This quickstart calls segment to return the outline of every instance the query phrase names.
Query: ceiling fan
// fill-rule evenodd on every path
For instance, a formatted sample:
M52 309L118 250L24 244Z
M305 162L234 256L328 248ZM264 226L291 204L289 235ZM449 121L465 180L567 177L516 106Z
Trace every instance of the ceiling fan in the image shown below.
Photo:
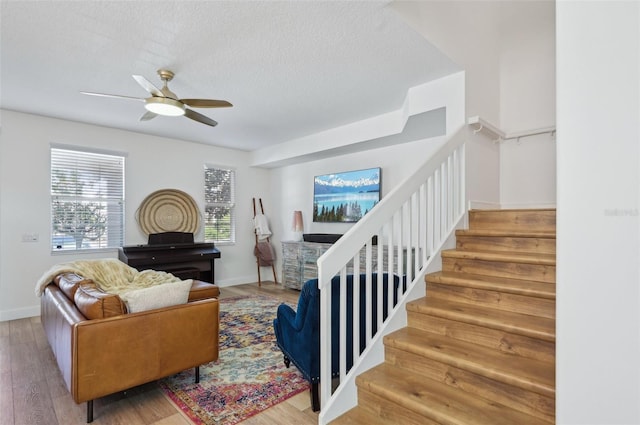
M163 87L159 89L141 75L133 75L133 78L146 90L151 94L151 97L143 98L81 91L80 93L88 95L136 100L144 102L147 111L140 119L140 121L146 121L154 118L159 115L168 116L179 116L183 115L198 122L211 126L216 126L218 123L214 120L190 109L187 106L198 108L215 108L230 107L234 105L224 100L202 99L179 99L176 94L169 90L167 83L173 79L174 74L171 70L161 69L157 71L160 78L163 82Z

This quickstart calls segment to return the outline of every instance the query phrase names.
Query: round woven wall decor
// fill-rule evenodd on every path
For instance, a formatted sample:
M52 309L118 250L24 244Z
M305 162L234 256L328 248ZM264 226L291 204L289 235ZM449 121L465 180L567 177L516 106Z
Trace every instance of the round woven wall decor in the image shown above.
M155 233L172 232L181 232L196 233L200 226L200 214L197 205L191 196L184 192L174 189L164 189L153 192L144 199L136 213L136 218L142 231L147 235Z

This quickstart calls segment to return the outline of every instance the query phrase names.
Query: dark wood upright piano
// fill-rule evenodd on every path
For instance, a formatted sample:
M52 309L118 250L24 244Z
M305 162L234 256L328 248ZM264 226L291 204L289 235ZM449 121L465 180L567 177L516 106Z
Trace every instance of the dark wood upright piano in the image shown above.
M203 243L190 242L189 238L168 236L156 237L149 235L149 244L126 246L119 248L119 260L139 270L150 269L169 272L182 279L197 279L207 282L214 283L214 260L221 257L220 252L212 243L201 242Z

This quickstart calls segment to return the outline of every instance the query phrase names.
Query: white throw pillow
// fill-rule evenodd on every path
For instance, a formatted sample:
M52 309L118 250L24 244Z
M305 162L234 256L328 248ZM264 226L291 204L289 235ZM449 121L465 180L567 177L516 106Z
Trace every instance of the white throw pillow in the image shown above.
M167 283L141 289L133 290L121 295L121 299L126 303L129 313L144 311L161 308L169 306L183 304L187 303L189 294L192 284L192 279L182 281Z

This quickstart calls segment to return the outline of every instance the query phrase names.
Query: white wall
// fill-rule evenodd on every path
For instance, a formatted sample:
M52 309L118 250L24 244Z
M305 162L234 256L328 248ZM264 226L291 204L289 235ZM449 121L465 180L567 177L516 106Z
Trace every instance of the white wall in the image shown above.
M500 204L502 208L556 208L556 137L547 134L527 137L519 140L508 140L500 143Z
M538 1L465 1L395 2L391 5L419 32L432 43L465 69L466 76L466 116L480 116L508 133L555 125L555 4L552 0ZM494 145L493 139L482 134L470 134L471 143L467 146L470 174L468 192L472 205L480 207L523 207L555 205L555 142L548 136L540 136Z
M455 1L444 2L440 1L417 2L407 1L396 1L390 5L418 32L465 70L465 90L466 117L478 115L499 125L500 111L499 106L500 78L499 7L501 2ZM500 198L499 171L499 147L483 134L475 135L470 130L467 148L467 197L476 204L484 206L499 206Z
M640 424L640 150L640 2L584 2L558 1L557 6L557 106L558 127L557 160L558 187L557 232L557 424Z
M237 201L237 243L233 245L219 245L222 258L216 261L216 280L220 286L257 281L253 243L251 197L262 197L266 205L270 203L268 188L268 170L249 167L249 153L177 140L162 138L79 123L3 110L0 138L0 190L2 194L0 212L0 320L39 315L39 301L34 294L34 284L41 274L54 264L81 258L118 257L116 252L88 255L50 254L50 176L49 151L50 143L60 143L126 152L126 244L146 243L146 237L139 229L134 218L135 211L146 196L155 190L167 188L179 189L191 194L202 210L203 202L203 165L207 163L234 167L237 171L236 191ZM23 233L39 233L39 241L35 243L20 242ZM203 240L202 231L196 239Z
M499 57L500 53L499 34L499 9L501 1L486 1L462 0L460 1L426 1L422 2L406 1L394 1L391 5L415 30L465 70L466 76L466 106L467 116L479 115L499 125L500 114L499 103L500 80Z
M511 1L500 3L500 122L500 128L508 133L555 126L555 1ZM554 207L556 202L556 149L555 138L548 133L500 143L500 202L502 207Z
M499 93L500 109L500 127L507 133L555 125L555 1L511 1L509 2L500 2L500 51L499 55L500 89Z

